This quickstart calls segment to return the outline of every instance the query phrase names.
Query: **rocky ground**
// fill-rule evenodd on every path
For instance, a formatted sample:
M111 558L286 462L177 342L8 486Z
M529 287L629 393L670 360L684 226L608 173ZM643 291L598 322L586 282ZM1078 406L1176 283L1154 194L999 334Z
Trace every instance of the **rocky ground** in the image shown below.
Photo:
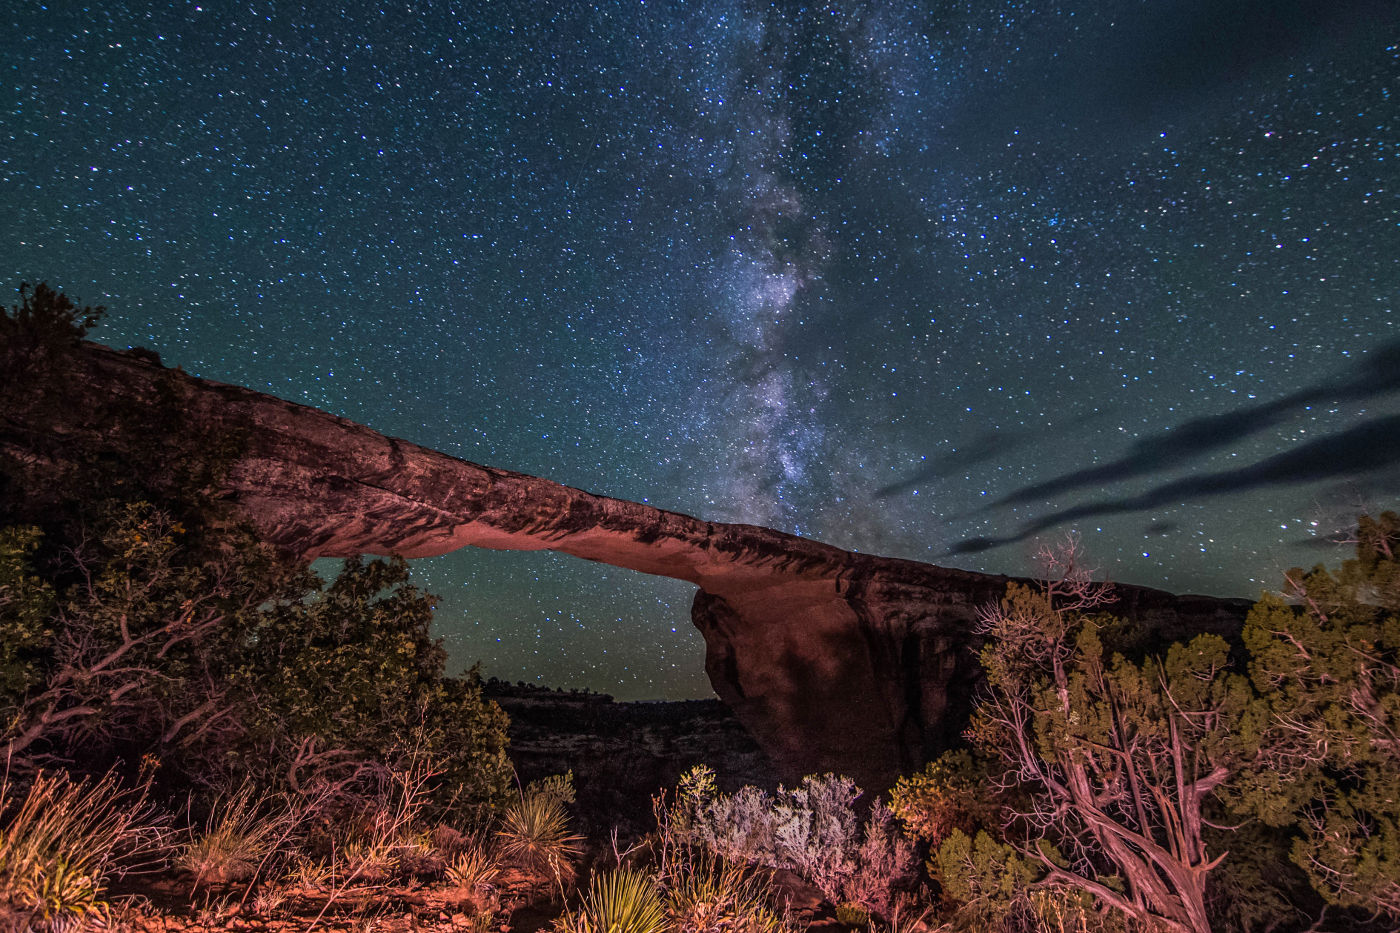
M477 933L527 933L547 927L560 911L557 895L543 889L539 881L514 872L504 875L487 890L467 890L444 882L427 882L320 885L265 885L253 888L236 885L216 885L193 891L187 880L163 878L129 886L115 898L117 905L108 927L140 933L216 930L247 931L251 933L304 933L319 930L329 933L396 933L403 931L473 931Z

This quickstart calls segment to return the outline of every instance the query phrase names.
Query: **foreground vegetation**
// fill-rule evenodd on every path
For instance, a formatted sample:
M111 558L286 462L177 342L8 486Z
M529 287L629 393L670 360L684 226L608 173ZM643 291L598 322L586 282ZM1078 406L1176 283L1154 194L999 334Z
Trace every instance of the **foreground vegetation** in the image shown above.
M0 929L467 928L551 927L559 933L648 933L732 930L777 933L821 920L867 930L1172 931L1390 928L1400 912L1400 515L1361 518L1353 557L1337 570L1290 571L1281 594L1261 598L1235 643L1210 634L1169 645L1099 611L1107 591L1087 578L1074 544L1047 553L1043 587L1014 587L982 616L984 688L966 743L900 781L885 801L837 775L811 775L792 788L719 790L720 776L700 765L657 793L647 831L604 840L577 835L574 778L562 774L521 787L509 766L504 713L484 696L476 672L448 675L444 649L431 636L432 598L414 588L404 562L349 560L330 582L257 540L216 495L241 442L186 423L174 390L140 406L112 403L91 435L34 439L0 466ZM102 315L40 285L0 319L0 418L75 403L67 356Z

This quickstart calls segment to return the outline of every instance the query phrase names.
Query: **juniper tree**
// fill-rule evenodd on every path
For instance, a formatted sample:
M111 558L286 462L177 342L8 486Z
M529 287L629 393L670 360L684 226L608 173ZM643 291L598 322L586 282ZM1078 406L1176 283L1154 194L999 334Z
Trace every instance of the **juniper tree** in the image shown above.
M1170 647L1164 656L1135 660L1108 650L1101 632L1110 620L1096 611L1108 594L1081 572L1073 548L1050 555L1051 582L1040 588L1011 584L1004 600L983 612L981 629L987 640L980 656L988 681L968 731L976 751L984 760L1000 806L1001 825L975 839L953 827L936 856L948 890L976 897L995 896L1009 878L1081 892L1145 925L1186 933L1209 932L1208 882L1229 852L1210 838L1209 814L1220 806L1223 787L1250 764L1253 746L1239 740L1241 725L1260 715L1247 679L1229 671L1230 646L1218 636L1204 635ZM916 782L902 789L905 802L928 798L930 791ZM979 880L967 873L991 873Z
M1291 855L1328 902L1400 918L1400 515L1387 511L1377 518L1361 517L1357 530L1355 555L1334 574L1320 566L1307 573L1295 568L1286 575L1284 593L1264 596L1250 613L1244 635L1251 657L1250 672L1256 689L1269 707L1271 733L1260 766L1241 790L1239 806L1275 825L1297 826L1299 834Z

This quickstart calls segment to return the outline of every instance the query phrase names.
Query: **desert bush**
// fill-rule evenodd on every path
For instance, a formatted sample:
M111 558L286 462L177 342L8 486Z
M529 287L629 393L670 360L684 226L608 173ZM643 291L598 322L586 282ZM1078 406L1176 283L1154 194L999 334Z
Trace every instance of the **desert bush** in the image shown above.
M716 794L703 773L692 772L682 779L672 822L687 842L703 847L726 860L792 870L818 888L832 903L854 902L875 913L888 916L897 890L914 882L918 865L912 844L900 833L888 808L882 803L873 804L869 818L862 824L854 807L862 792L849 778L831 774L805 777L795 789L780 787L775 795L747 786L731 795Z
M671 929L679 933L778 933L787 929L785 917L776 910L768 872L752 863L730 859L718 853L712 843L716 841L715 821L709 813L710 805L718 803L722 808L729 798L718 798L714 770L700 764L681 776L674 794L669 798L665 792L652 799L656 828L647 845L656 882L665 893ZM740 794L745 797L753 799L753 794Z
M1334 671L1309 671L1306 653L1321 657L1330 646L1355 656L1344 640L1316 639L1313 621L1273 600L1257 606L1245 633L1256 653L1271 648L1274 672L1253 665L1256 684L1231 671L1231 645L1211 634L1166 646L1163 656L1126 657L1109 637L1125 625L1097 612L1109 596L1077 566L1074 541L1047 555L1047 582L1037 589L1011 583L1001 604L983 609L981 661L989 682L967 732L977 758L960 752L946 755L895 788L895 807L912 832L934 844L929 870L955 908L954 923L967 928L1017 930L1045 924L1076 929L1160 929L1181 932L1269 925L1286 909L1291 878L1278 859L1278 834L1229 816L1231 807L1252 806L1266 822L1290 817L1280 798L1306 796L1317 786L1286 777L1313 777L1317 748L1327 747L1324 722L1310 722L1286 689L1265 690L1261 684L1306 690L1314 674L1329 692L1340 682ZM1383 648L1362 665L1374 679L1400 683L1400 670ZM1361 615L1373 621L1381 612L1370 606ZM1319 592L1334 595L1319 573Z
M955 828L970 836L980 828L999 828L1002 822L997 791L990 778L985 761L975 758L966 750L959 749L946 752L913 775L901 777L891 792L891 810L913 837L927 841L935 852Z
M145 801L145 787L123 790L112 776L93 781L72 781L65 775L38 773L21 800L8 781L0 789L3 809L0 813L0 920L5 907L19 915L7 919L41 930L63 928L74 920L103 914L107 908L103 898L107 880L156 864L168 849L167 829Z
M846 901L887 918L891 917L902 893L914 885L919 860L914 845L901 830L892 812L882 800L876 799L863 827L860 845L852 858L853 868L842 884L841 895Z
M850 902L844 902L837 905L835 911L836 920L843 926L860 929L866 928L871 923L871 916L869 911L858 903Z
M859 820L853 808L862 791L848 778L831 774L804 777L797 788L785 790L780 786L773 810L775 849L775 867L791 869L813 883L832 902L843 900L845 884L855 871L859 844Z
M690 830L692 839L728 860L776 866L779 861L773 798L767 791L746 785L731 795L717 795L697 810Z
M942 842L931 861L936 863L935 879L941 884L945 896L960 907L958 919L962 925L994 927L1002 925L1025 909L1024 893L1039 874L1037 867L1020 856L1013 847L999 841L986 831L979 831L972 837L955 828Z

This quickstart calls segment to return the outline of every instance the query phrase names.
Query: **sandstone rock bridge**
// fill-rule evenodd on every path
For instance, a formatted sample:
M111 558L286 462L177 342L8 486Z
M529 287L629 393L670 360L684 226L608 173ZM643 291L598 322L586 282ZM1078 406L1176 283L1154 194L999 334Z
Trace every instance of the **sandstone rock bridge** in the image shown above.
M162 368L144 355L87 344L76 362L88 391L140 401L174 389L191 424L236 430L247 442L227 479L229 494L272 542L309 557L368 554L428 557L467 546L512 550L551 550L634 570L686 580L698 586L691 615L706 644L706 670L715 691L771 756L786 778L823 770L842 770L867 787L883 787L947 745L964 725L978 668L969 643L978 608L1002 597L1008 579L859 553L757 526L719 523L590 493L544 479L466 462L306 406ZM1177 630L1217 629L1239 624L1244 604L1120 585L1112 611Z

